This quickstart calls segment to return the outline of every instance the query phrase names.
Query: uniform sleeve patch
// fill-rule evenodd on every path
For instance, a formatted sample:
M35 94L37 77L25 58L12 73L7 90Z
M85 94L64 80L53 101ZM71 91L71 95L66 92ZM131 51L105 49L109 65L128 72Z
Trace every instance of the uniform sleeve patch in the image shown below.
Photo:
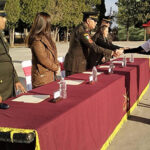
M93 43L93 41L88 33L85 33L84 35L85 39L87 39L89 43Z

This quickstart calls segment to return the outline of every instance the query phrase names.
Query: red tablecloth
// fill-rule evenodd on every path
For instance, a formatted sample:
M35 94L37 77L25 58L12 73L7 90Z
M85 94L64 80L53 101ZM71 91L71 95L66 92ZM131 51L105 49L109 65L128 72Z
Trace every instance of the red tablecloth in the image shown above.
M134 103L137 95L137 87L141 90L148 84L149 78L146 71L147 67L147 59L142 59L139 63L135 61L139 67L130 66L130 67L121 68L118 66L115 70L115 74L107 75L109 74L103 74L98 76L98 82L92 85L86 84L88 79L89 75L85 74L80 74L72 75L66 79L83 79L86 81L80 85L76 86L68 86L68 98L55 104L49 102L51 98L44 101L38 104L32 104L13 102L11 100L5 101L10 105L10 109L6 110L0 110L0 127L14 128L29 129L35 129L38 133L41 150L99 150L113 131L122 118L126 112L126 104L127 104L125 96L126 90L129 91L130 98L130 104ZM54 91L58 90L59 86L57 82L54 82L33 90L29 94L48 94L52 95ZM143 70L146 73L142 73Z
M126 76L125 77L125 85L127 93L126 92L128 99L128 107L127 111L131 108L138 98L137 87L137 68L133 67L127 67L121 68L121 66L120 65L116 65L114 70L114 74L118 74ZM108 73L108 69L98 69L98 71L105 71L103 72Z
M125 97L124 99L125 89L125 80L124 76L113 74L108 76L103 74L98 77L98 83L91 85L84 83L78 86L68 86L68 97L67 99L55 104L49 102L50 98L41 103L37 104L32 104L13 102L10 100L6 101L10 105L10 109L6 110L0 110L0 119L1 117L0 127L6 127L26 129L34 129L38 132L41 149L42 150L99 150L116 126L120 121L122 117L125 113L124 109ZM44 86L31 91L31 93L38 94L51 94L58 89L58 84L55 82ZM83 76L86 78L88 75L78 74L74 76Z
M149 77L150 73L149 59L147 58L134 58L134 63L130 63L128 57L127 59L127 67L136 67L137 69L137 81L138 91L138 95L140 95L148 83L150 79ZM119 58L119 59L116 60L123 60Z

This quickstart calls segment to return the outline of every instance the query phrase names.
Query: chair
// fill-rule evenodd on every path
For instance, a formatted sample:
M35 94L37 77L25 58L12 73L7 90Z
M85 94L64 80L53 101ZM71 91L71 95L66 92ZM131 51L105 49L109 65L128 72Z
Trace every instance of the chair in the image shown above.
M32 90L32 85L31 76L31 72L32 64L31 60L26 60L28 61L23 61L22 64L22 66L26 80L26 87L27 91Z
M66 74L65 76L64 63L64 57L58 57L58 59L57 59L60 64L61 70L61 77L65 78Z

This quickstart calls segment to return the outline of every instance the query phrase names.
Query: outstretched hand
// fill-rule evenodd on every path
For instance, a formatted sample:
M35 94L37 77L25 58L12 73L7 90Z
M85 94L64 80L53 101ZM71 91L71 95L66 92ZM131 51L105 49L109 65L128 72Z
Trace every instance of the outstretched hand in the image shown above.
M125 49L121 48L117 50L116 49L116 54L119 56L123 54L124 50Z
M113 55L114 57L118 57L123 54L124 50L124 48L119 48L121 49L116 49L116 50Z

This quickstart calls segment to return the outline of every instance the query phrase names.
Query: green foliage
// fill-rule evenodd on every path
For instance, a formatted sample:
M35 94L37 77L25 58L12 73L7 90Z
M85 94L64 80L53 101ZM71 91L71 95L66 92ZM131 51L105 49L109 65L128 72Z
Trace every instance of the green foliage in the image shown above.
M7 11L7 24L8 28L13 29L11 28L15 28L19 19L20 15L20 10L21 12L20 5L20 0L7 0L6 2L5 9L6 13Z
M144 39L144 29L143 28L139 29L140 28L136 28L133 26L132 25L129 29L129 40L132 41L143 41ZM121 41L125 41L127 37L126 36L126 28L123 26L119 26L118 37L119 40Z
M42 10L50 14L51 16L51 23L56 26L59 25L60 22L63 17L62 7L63 1L64 0L57 0L59 1L53 0L48 0L46 4L44 9Z
M72 1L74 0L64 0L65 3L64 3L62 11L63 9L63 18L60 23L60 25L66 27L64 26L69 27L75 26L81 22L82 20L83 14L82 16L82 11L86 9L85 6L85 5L84 1L80 0Z
M134 13L135 9L134 11L133 6L135 5L134 1L136 0L126 0L128 1L122 0L118 0L118 5L119 9L117 18L118 20L119 25L122 25L128 27L128 28L134 24Z
M126 31L125 27L119 26L118 35L118 40L121 41L125 41L126 39Z
M137 1L135 8L135 15L134 13L136 20L135 18L135 23L142 22L140 23L145 23L149 18L150 20L150 1L148 0L143 0L138 2Z
M150 18L150 0L149 2L145 0L146 1L140 0L142 1L132 0L118 0L117 6L118 4L119 9L117 17L118 21L118 24L124 26L126 29L126 36L128 41L129 39L129 28L134 25L134 26L138 26L138 27L142 26L143 23L147 21L148 18Z
M59 1L53 0L49 0L44 10L44 11L48 12L51 16L52 24L57 26L66 27L70 27L78 25L82 20L83 15L82 12L85 11L91 11L98 2L98 0L74 0L57 0Z
M44 0L20 0L21 11L20 18L22 21L23 22L28 26L31 26L35 17L37 13L42 11L43 3Z
M72 27L77 25L82 22L82 18L83 16L82 12L85 11L90 11L95 10L97 5L100 4L101 4L101 0L7 0L6 11L8 15L8 25L11 26L15 27L19 19L20 20L21 20L27 28L31 27L32 24L37 13L43 11L49 13L51 16L51 22L53 26L59 27L63 27L72 28ZM103 7L104 7L104 3L103 3ZM104 2L104 0L102 0L103 2Z
M144 39L144 29L143 28L139 29L140 28L135 28L133 25L131 28L130 26L129 33L130 33L129 40L132 41L143 41Z

